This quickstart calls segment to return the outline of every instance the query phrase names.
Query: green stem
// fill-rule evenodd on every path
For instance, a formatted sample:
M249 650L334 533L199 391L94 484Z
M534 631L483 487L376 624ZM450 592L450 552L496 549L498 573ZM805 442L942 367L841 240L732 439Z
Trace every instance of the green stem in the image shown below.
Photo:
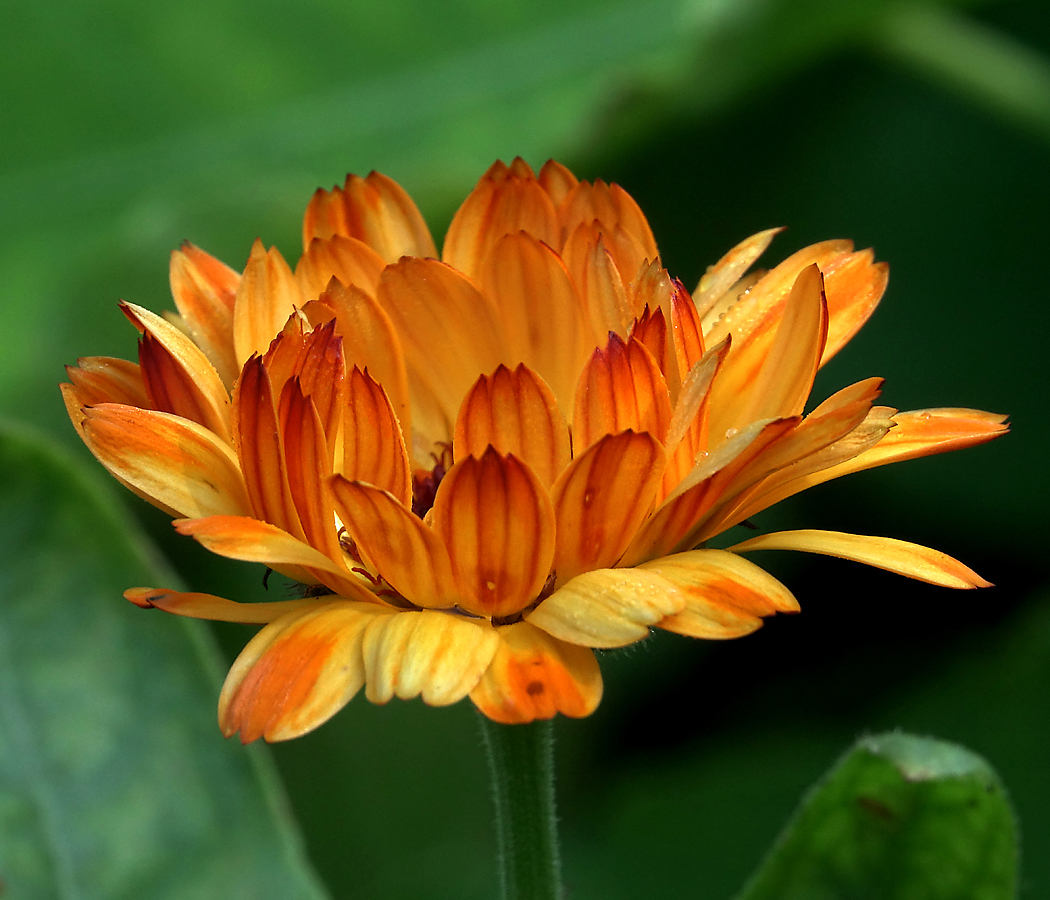
M482 731L494 792L502 900L561 900L560 859L556 827L553 763L552 724L547 720L524 725L505 725L494 722L481 715Z

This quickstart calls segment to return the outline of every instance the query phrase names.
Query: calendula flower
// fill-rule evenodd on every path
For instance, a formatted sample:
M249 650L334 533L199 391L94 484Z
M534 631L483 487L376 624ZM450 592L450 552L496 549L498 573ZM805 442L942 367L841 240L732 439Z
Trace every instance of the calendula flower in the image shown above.
M245 741L289 739L317 727L363 688L372 702L418 696L437 706L469 697L485 715L501 723L590 714L601 700L602 682L594 651L640 641L654 627L700 638L734 638L758 629L764 616L799 609L790 591L740 553L759 548L787 548L836 555L949 587L968 588L987 584L966 566L936 551L892 539L815 531L770 533L726 549L707 549L708 540L789 495L849 472L983 442L1005 431L1002 416L959 408L904 413L876 404L882 380L868 379L841 390L804 414L816 373L870 317L886 286L887 267L845 241L827 241L799 251L767 272L751 269L777 232L765 231L742 242L710 268L692 295L663 269L649 225L634 201L617 185L582 182L552 161L536 175L521 159L490 168L453 218L440 258L416 205L396 183L377 173L313 195L303 223L304 253L293 271L278 252L257 242L241 275L189 243L172 255L171 286L178 313L162 317L126 302L122 310L141 334L138 364L110 358L81 359L63 390L71 419L90 451L128 488L173 516L177 530L223 556L262 563L305 585L300 599L243 604L211 595L141 587L126 592L131 602L187 616L264 625L234 663L220 695L220 727Z

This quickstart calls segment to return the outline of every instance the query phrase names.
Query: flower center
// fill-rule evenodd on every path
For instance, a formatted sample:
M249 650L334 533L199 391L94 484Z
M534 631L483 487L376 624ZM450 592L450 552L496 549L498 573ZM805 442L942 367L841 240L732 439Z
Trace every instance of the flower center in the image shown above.
M412 483L412 512L420 518L424 518L433 506L434 500L441 481L454 461L451 443L439 443L437 452L430 454L434 464L430 470L419 469L413 474Z

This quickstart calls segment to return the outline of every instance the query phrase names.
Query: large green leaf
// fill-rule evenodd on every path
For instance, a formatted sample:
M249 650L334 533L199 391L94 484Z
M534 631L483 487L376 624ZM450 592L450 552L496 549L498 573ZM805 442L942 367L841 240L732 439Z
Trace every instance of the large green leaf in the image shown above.
M248 900L315 900L324 896L304 857L266 752L223 741L214 719L219 675L212 647L199 623L142 612L120 599L123 587L166 579L107 494L39 439L8 426L0 430L0 842L0 878L11 897L26 900L62 898L209 900L220 897Z
M948 900L1008 900L1014 896L1017 870L1017 838L1013 814L996 774L980 757L961 746L901 733L892 733L861 739L824 781L816 787L739 900Z

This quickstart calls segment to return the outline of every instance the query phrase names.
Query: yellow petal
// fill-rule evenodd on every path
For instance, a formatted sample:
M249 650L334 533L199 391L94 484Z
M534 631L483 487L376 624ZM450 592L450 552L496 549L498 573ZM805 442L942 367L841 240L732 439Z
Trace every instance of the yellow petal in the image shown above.
M470 695L472 701L484 715L497 722L516 724L551 718L558 713L577 718L587 716L596 709L602 695L601 672L591 649L559 641L525 621L497 629L500 643L492 662Z
M591 346L590 330L585 311L563 262L552 249L527 233L518 232L503 237L494 247L481 271L480 280L483 291L493 300L506 327L509 354L512 361L522 361L541 376L551 387L564 409L569 410L579 370ZM556 321L557 327L548 327Z
M664 455L660 444L649 434L627 431L603 438L574 460L557 481L551 491L557 523L557 545L554 564L558 582L562 583L583 571L612 565L620 559L651 507L662 476Z
M200 619L248 624L267 624L290 612L318 605L317 599L307 599L254 603L239 603L214 595L199 593L184 593L162 588L143 588L124 590L124 597L132 603L144 609L156 608L175 615Z
M327 289L330 281L335 278L344 286L354 286L374 296L385 263L378 253L362 241L340 235L334 235L326 239L314 239L307 246L296 267L295 274L304 300L316 299Z
M414 424L435 442L450 440L461 400L479 375L493 371L505 357L506 340L498 314L491 302L468 280L448 266L435 260L406 258L384 270L378 292L378 299L394 324L403 347L412 394ZM423 405L423 398L432 398L432 404Z
M662 575L638 569L616 568L589 571L575 577L546 599L532 612L525 617L528 622L560 640L587 647L606 648L625 646L649 636L649 627L684 609L687 597Z
M365 178L349 174L344 185L329 191L317 190L308 206L303 222L303 246L308 247L313 239L340 235L361 240L377 252L385 263L394 263L403 256L436 257L436 249L423 218L415 204L404 190L390 178L374 171Z
M720 550L696 550L669 556L641 565L641 569L657 573L671 581L688 598L684 609L659 623L661 628L706 639L732 638L749 633L762 625L760 618L779 612L793 613L799 610L797 601L788 589L764 570L736 554Z
M798 530L764 535L728 548L736 552L766 549L796 550L834 556L862 563L936 585L959 589L970 589L992 585L964 565L946 554L923 546L891 538L850 534L815 530Z
M438 487L433 508L433 526L445 542L465 610L489 617L511 616L536 599L549 575L555 547L555 514L546 490L529 468L514 456L503 456L491 447L478 458L469 456L453 465Z
M454 579L448 552L441 537L388 493L374 486L359 482L351 482L338 475L332 481L337 513L361 552L390 586L402 596L416 605L426 607L449 608L462 601Z
M397 417L383 386L355 366L351 371L348 386L348 413L344 425L343 475L350 481L358 480L370 483L389 492L405 507L411 506L412 492L410 465Z
M560 231L554 203L524 162L516 159L510 168L501 163L494 164L484 175L456 213L447 232L442 253L442 260L472 278L479 273L487 255L504 235L524 231L551 247L557 247L560 241Z
M365 632L363 650L366 672L366 695L373 703L385 703L395 696L406 700L420 695L427 705L442 706L457 702L472 690L490 664L499 644L499 637L488 625L453 614L430 611L409 611L374 619Z
M237 291L233 319L235 353L237 365L242 367L251 355L265 353L272 340L281 330L289 317L304 301L292 271L275 247L267 251L260 240L256 240Z
M243 480L231 447L202 426L169 414L117 404L104 404L84 410L84 438L87 445L105 467L155 505L183 516L195 517L219 514L240 515L249 513L250 507Z
M190 335L214 366L227 389L231 389L237 377L238 369L233 340L233 315L235 298L240 280L240 274L192 244L187 242L171 254L169 278L172 293L176 306L187 325Z
M708 269L700 281L693 295L698 313L702 318L717 319L736 298L729 293L760 256L765 252L772 240L784 228L773 228L755 234L738 243L716 263Z
M513 454L527 464L543 486L549 488L568 464L571 454L569 430L552 391L540 376L523 364L512 370L501 365L491 376L482 375L464 399L458 415L453 446L456 462L470 455L480 457L490 445L502 454Z
M616 334L611 334L604 349L595 350L584 367L577 386L572 429L574 453L578 455L586 448L605 436L629 429L638 432L647 432L660 442L665 438L671 417L670 403L666 383L657 363L641 341L636 338L625 341Z
M226 678L219 699L219 724L227 738L239 731L242 744L264 737L268 741L286 740L299 736L321 725L342 708L360 689L366 676L361 644L365 628L380 613L377 606L343 601L335 601L291 612L262 629L240 654Z

